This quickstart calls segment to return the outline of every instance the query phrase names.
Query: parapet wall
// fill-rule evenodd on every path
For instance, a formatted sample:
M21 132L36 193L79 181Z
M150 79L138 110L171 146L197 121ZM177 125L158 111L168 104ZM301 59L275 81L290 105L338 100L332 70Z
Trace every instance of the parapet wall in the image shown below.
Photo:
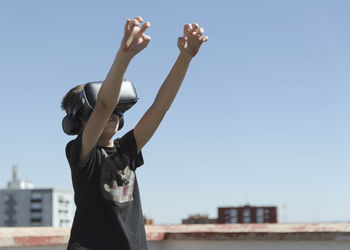
M168 250L177 249L231 249L237 247L240 249L297 249L332 249L350 249L350 223L323 223L321 224L217 224L195 225L147 225L146 229L150 250L157 250L164 249ZM47 249L54 250L65 249L69 236L70 228L34 227L21 227L17 228L0 228L0 248L5 249Z

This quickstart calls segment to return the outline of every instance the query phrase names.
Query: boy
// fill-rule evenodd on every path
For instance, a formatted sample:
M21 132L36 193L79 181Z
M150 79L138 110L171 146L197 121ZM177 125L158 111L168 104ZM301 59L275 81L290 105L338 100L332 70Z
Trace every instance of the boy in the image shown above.
M98 93L98 98L88 121L82 121L77 138L67 143L66 154L71 168L72 180L75 193L76 212L67 249L83 249L106 250L125 249L141 250L148 249L145 232L137 182L135 175L135 169L143 164L141 149L150 139L159 125L174 99L183 80L191 60L195 56L203 42L208 41L207 36L203 37L203 29L196 24L185 24L184 29L184 37L179 38L177 43L180 53L173 67L159 90L154 102L134 128L119 139L113 140L114 135L118 129L121 116L113 113L118 103L123 77L128 65L133 57L147 46L151 38L144 33L150 26L150 22L145 22L140 26L143 21L141 17L127 20L124 30L124 36L119 50L109 72ZM62 107L69 115L85 85L80 85L68 92L62 102Z

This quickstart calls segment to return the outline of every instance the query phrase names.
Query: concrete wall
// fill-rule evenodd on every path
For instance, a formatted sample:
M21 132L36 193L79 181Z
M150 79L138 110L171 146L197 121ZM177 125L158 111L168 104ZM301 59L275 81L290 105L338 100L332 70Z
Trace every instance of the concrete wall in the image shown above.
M350 242L333 242L311 241L284 241L282 242L266 241L267 242L255 241L248 242L242 241L191 241L169 240L171 241L153 241L149 242L149 250L177 250L181 249L192 250L235 250L233 249L242 250L311 250L350 250ZM60 245L62 246L38 246L32 247L28 246L18 247L8 247L0 248L2 250L66 250L66 246Z
M190 241L170 240L172 241L150 242L150 250L177 250L181 249L192 250L235 250L233 249L242 250L308 250L350 250L350 242L331 242L309 241L285 241L281 242L269 241L211 241L194 240Z
M1 250L66 250L66 246L65 246L59 245L61 246L32 246L14 247L0 247Z
M205 225L146 225L147 238L150 250L176 250L180 249L193 250L227 250L231 249L244 250L295 250L299 249L312 250L350 250L350 223L324 223L322 224L227 224ZM0 228L0 250L65 250L69 236L70 228Z

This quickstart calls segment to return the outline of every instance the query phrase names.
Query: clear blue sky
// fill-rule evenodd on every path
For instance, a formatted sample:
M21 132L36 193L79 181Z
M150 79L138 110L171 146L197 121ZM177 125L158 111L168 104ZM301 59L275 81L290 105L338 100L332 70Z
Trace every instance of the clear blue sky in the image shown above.
M152 25L147 33L153 38L148 47L133 60L126 74L126 78L132 80L141 99L126 115L126 124L122 132L126 132L133 127L152 102L178 54L176 43L185 23L197 22L204 28L209 40L194 59L179 94L155 135L143 151L145 165L137 171L144 212L158 223L178 223L190 214L205 213L216 218L218 206L259 205L278 205L280 222L350 221L350 131L349 101L350 87L350 1L258 1L132 1L72 1L4 1L0 1L0 65L1 89L0 108L1 165L0 186L4 187L11 176L11 165L18 164L20 176L40 187L58 187L71 189L70 171L64 155L65 144L73 138L63 134L61 123L64 113L60 108L61 99L70 88L80 83L104 79L120 44L125 20L140 15Z

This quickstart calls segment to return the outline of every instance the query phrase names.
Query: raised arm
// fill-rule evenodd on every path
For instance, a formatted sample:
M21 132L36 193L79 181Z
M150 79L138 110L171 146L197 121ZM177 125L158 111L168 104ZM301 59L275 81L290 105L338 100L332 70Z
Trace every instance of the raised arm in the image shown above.
M183 81L192 58L196 55L199 50L202 43L208 40L207 36L203 37L204 28L199 28L198 24L195 23L191 25L187 23L184 27L184 36L179 38L177 43L180 53L173 67L159 90L157 95L153 103L143 116L136 126L134 130L138 151L140 151L153 135L172 103Z
M137 18L127 20L124 30L124 36L119 50L112 65L110 70L99 91L98 98L93 111L89 119L84 127L82 138L82 150L80 156L80 162L84 164L92 149L96 144L105 126L113 111L118 103L121 86L124 74L132 58L139 52L146 47L150 40L150 37L144 34L145 30L150 26L149 22L144 23L140 28L139 25L143 21L141 17L135 17Z

